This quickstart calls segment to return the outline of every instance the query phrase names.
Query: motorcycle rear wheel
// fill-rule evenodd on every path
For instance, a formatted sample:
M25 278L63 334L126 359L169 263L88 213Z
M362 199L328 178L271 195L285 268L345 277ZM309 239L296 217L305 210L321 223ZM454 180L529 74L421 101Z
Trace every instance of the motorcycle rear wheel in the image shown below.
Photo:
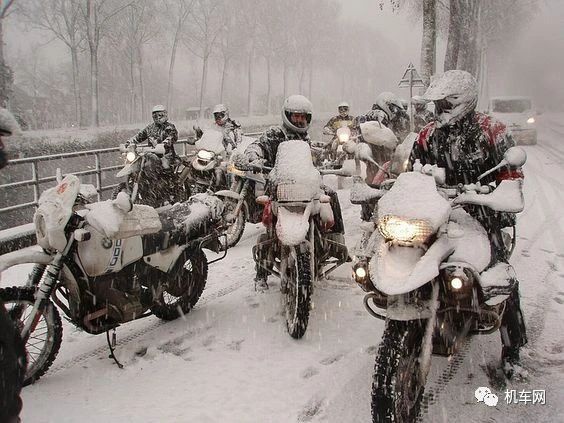
M171 271L163 275L165 287L164 292L151 308L152 313L160 319L170 321L190 312L199 299L206 285L208 270L208 265L206 257L202 250L190 251L185 250Z
M25 386L33 383L46 373L57 356L62 340L62 323L58 310L49 299L42 311L38 322L26 341L26 350L28 365L25 374L23 385ZM0 299L4 304L10 318L19 331L22 330L32 310L35 300L34 287L12 287L0 289Z
M395 422L400 423L415 422L419 413L424 389L424 385L418 376L420 367L419 361L425 329L423 321L402 321L388 320L386 326L376 359L375 369L372 388L372 415L373 423Z
M287 329L290 336L296 339L302 338L307 329L311 301L312 285L312 281L310 267L310 252L298 253L295 248L291 250L292 257L283 257L282 260L285 261L286 274L281 276L287 279L283 281L284 287L284 306ZM292 265L288 265L292 258Z

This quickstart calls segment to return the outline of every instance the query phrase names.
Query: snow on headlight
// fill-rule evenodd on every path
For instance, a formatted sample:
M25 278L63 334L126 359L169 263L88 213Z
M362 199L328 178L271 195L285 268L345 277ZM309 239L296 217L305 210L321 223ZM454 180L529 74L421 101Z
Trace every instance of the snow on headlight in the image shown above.
M379 219L378 226L379 230L383 237L388 240L392 240L407 243L425 242L434 231L428 221L413 219L410 220L395 216L387 215Z
M213 159L215 154L213 152L205 150L200 150L197 155L199 159L203 160L210 161Z
M128 151L126 155L126 160L129 162L133 162L136 158L137 156L135 152L131 151Z

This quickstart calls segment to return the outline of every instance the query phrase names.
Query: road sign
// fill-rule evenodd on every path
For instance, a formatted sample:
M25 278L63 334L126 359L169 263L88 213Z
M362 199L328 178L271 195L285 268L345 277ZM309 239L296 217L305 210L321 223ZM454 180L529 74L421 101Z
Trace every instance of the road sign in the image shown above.
M413 64L410 62L399 83L398 86L401 87L409 88L409 100L410 130L413 131L414 129L413 114L413 108L411 105L413 87L425 87L424 83Z
M424 83L418 72L412 63L409 63L408 67L405 72L398 85L400 87L425 87Z

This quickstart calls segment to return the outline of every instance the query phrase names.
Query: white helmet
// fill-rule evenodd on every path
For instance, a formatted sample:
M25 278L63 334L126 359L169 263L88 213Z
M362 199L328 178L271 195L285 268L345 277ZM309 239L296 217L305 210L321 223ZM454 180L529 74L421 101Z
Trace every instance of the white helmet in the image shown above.
M312 104L304 95L290 95L284 102L282 109L282 118L284 126L293 131L300 133L307 133L307 131L311 122L312 114ZM291 118L291 113L300 113L306 115L306 122L303 127L299 127L292 123Z
M168 118L168 116L166 108L162 105L155 105L152 110L152 115L154 123L159 124L163 124L167 122Z
M435 102L435 111L437 118L437 127L452 125L474 110L477 104L478 96L478 86L476 80L470 73L460 70L450 70L432 80L430 85L423 96L423 99Z
M382 92L377 98L375 104L387 114L389 121L393 119L399 111L403 111L403 105L401 101L394 93L390 92Z
M347 116L349 112L350 107L348 103L346 102L341 102L338 106L338 110L340 115L343 117Z
M216 123L217 124L221 126L225 124L229 118L229 111L227 107L223 104L217 104L214 108L212 112L214 119Z

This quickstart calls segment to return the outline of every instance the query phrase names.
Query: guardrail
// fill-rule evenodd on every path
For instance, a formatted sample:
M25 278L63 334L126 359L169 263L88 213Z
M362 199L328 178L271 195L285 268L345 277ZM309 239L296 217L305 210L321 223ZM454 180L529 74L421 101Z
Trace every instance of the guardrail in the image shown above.
M31 179L4 184L0 184L0 189L7 189L21 187L33 187L33 201L13 205L6 207L0 208L0 217L5 213L37 206L40 194L39 184L57 180L55 175L39 177L39 167L40 163L53 160L79 157L83 158L92 156L94 160L94 169L73 172L77 177L92 175L96 175L96 180L95 187L98 193L97 200L100 201L102 192L113 189L119 184L103 185L102 181L104 172L115 171L123 167L124 164L102 167L101 162L101 155L109 153L119 152L119 147L108 148L64 153L10 160L7 166L14 166L24 164L31 164ZM187 151L188 139L182 139L177 141L176 146L182 146L182 152L181 156L187 156ZM251 133L245 133L246 136L256 136L261 134L261 132L255 132Z
M119 184L103 184L104 174L121 169L124 164L102 166L102 155L119 152L119 147L108 148L64 153L10 160L7 166L16 166L28 164L31 166L31 178L4 184L0 184L0 190L13 189L30 186L33 190L33 200L0 208L0 218L10 212L37 207L40 194L40 184L56 181L56 174L51 174L40 176L43 165L50 161L73 158L91 158L94 164L92 169L69 172L81 177L95 175L95 187L97 191L97 200L100 201L103 192L113 189ZM9 234L2 235L0 230L0 254L30 246L36 243L34 230L28 224L21 227L21 232L10 230ZM177 140L176 147L182 146L181 152L177 151L180 156L187 156L188 150L192 146L187 139ZM259 135L263 132L252 132L243 134L251 137Z

